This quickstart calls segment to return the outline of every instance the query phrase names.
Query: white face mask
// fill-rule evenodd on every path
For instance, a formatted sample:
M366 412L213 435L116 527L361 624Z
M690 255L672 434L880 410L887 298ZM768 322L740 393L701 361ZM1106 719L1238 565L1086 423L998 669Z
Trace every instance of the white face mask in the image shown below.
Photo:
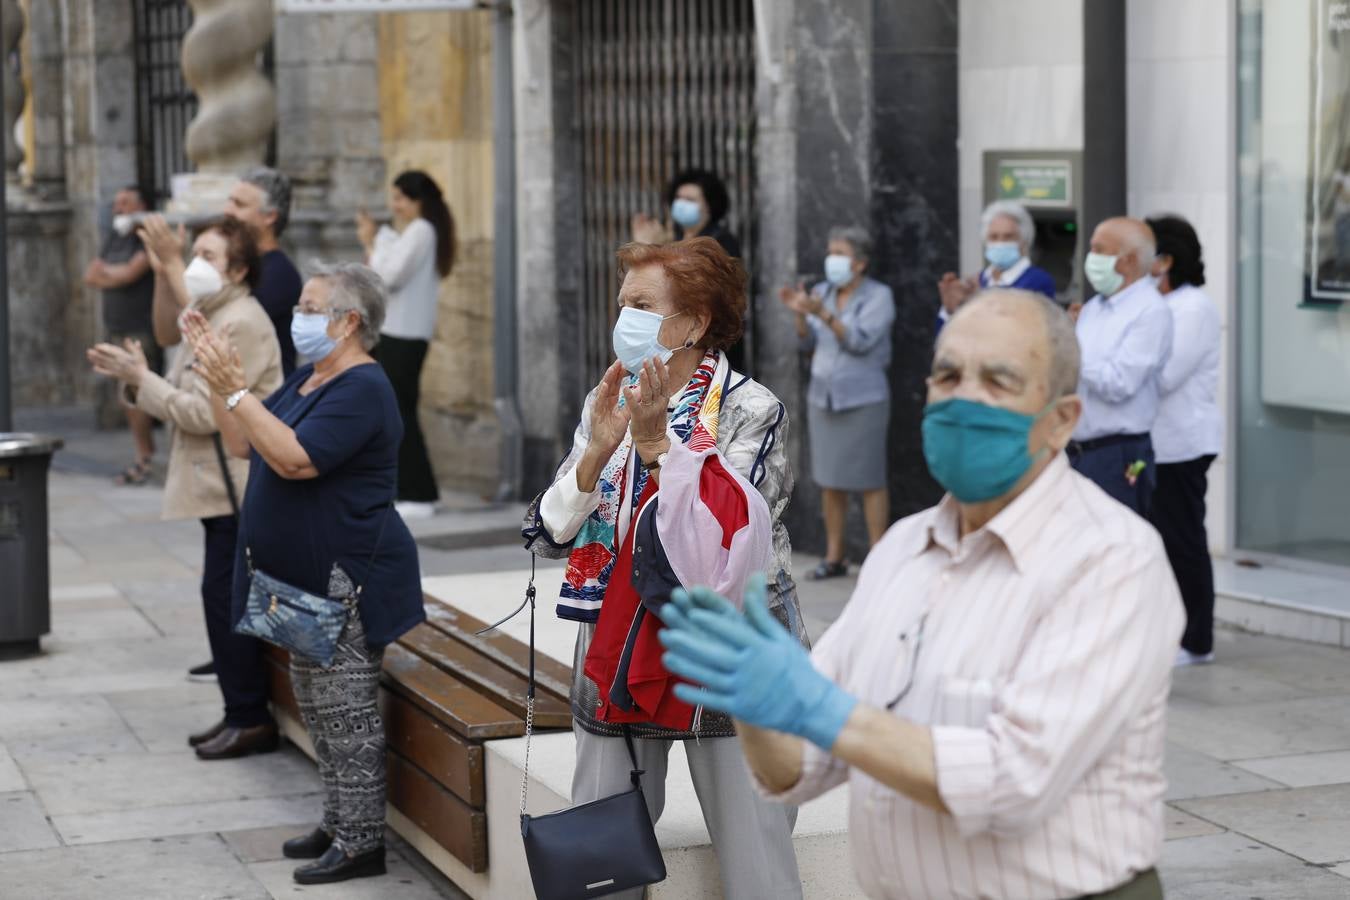
M224 286L224 281L219 271L211 264L199 256L195 256L184 272L185 286L190 297L195 301L208 297L220 292Z

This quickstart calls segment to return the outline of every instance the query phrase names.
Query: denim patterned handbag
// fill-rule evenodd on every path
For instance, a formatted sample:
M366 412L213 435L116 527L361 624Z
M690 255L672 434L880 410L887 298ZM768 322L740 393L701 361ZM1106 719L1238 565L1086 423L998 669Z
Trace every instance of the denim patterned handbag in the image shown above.
M355 599L345 602L313 595L253 568L250 550L245 549L251 581L245 612L235 627L235 632L259 638L282 648L292 654L326 666L330 666L336 653L337 643L348 618L355 610Z

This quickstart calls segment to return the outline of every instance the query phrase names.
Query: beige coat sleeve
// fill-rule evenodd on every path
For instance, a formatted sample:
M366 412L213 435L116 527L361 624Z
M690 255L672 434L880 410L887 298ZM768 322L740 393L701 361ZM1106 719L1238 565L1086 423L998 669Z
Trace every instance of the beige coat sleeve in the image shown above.
M191 371L184 369L179 388L154 372L147 372L135 394L135 406L158 419L172 424L187 434L208 435L217 431L211 407L207 385ZM186 347L179 352L187 352Z
M261 399L267 399L283 382L280 347L272 323L259 303L249 298L230 322L231 341L240 353L249 390Z

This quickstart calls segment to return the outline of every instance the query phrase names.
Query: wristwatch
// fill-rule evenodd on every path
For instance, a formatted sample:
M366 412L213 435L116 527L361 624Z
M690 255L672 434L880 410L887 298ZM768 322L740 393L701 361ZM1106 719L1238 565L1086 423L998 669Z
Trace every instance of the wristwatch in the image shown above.
M227 411L232 412L249 392L247 388L236 391L227 396L224 401L224 405Z
M669 451L658 454L651 462L643 463L643 467L647 472L651 472L662 467L665 463L669 455Z

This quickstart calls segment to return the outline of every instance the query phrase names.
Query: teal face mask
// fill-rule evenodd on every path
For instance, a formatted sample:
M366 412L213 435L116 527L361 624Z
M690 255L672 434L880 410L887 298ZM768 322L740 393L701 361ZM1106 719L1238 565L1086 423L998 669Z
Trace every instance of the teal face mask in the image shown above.
M1036 460L1028 451L1028 434L1039 417L959 398L928 404L925 409L922 427L924 453L930 472L940 485L963 503L985 502L1007 494Z

